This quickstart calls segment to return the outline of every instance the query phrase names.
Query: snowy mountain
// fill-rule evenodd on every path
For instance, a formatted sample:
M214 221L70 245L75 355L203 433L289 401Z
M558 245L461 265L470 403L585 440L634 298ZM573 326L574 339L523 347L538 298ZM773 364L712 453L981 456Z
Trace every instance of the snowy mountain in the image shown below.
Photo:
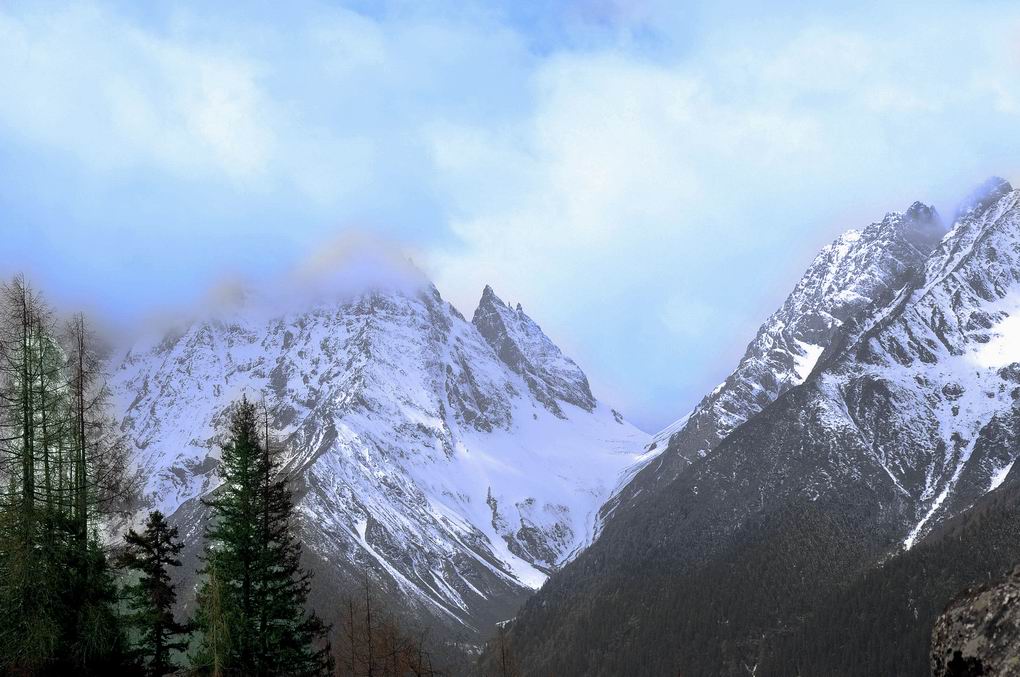
M734 526L771 501L839 499L864 489L875 503L873 519L896 545L909 548L939 520L963 510L1003 480L1019 450L1016 424L1020 393L1020 194L1002 181L993 189L997 198L965 213L929 256L921 273L909 279L892 299L862 312L809 378L733 433L679 483L704 486L709 477L721 485L709 500L728 503ZM754 486L750 502L731 500Z
M1020 195L1003 180L993 180L962 206L951 230L936 244L934 213L921 205L836 241L820 255L786 303L762 328L737 370L680 427L659 459L643 468L612 505L598 540L530 599L515 622L514 643L530 674L617 674L624 666L643 665L636 673L791 674L813 647L796 641L826 607L823 601L923 539L933 528L962 513L1008 477L1020 448ZM644 620L626 635L582 623L575 609L598 603L600 617ZM679 647L667 656L651 650L656 646ZM555 627L556 649L546 639Z
M903 544L909 548L937 519L959 512L1002 481L1018 452L1016 421L1020 393L1020 194L1002 180L986 186L986 200L967 209L927 262L922 285L899 298L870 328L840 365L820 377L818 387L826 396L839 424L854 427L898 489L913 500L915 522Z
M691 462L706 455L739 426L760 412L787 390L804 382L830 345L838 348L852 340L856 331L917 273L946 230L934 209L917 202L901 213L889 213L881 220L862 229L847 231L819 253L783 304L761 327L734 371L718 387L702 399L695 409L654 436L647 450L660 453L654 462L621 492L612 505L630 503L635 495L674 480Z
M204 511L199 499L216 488L218 458L230 403L244 395L266 398L272 433L294 480L308 559L316 570L317 599L338 606L338 593L359 586L366 568L391 601L409 613L475 641L591 539L599 509L648 437L592 396L585 376L520 308L507 307L487 286L471 324L426 283L389 288L281 311L254 295L222 315L135 347L124 358L112 380L124 432L146 481L147 504L175 517L193 554L199 552ZM333 609L318 608L329 619Z

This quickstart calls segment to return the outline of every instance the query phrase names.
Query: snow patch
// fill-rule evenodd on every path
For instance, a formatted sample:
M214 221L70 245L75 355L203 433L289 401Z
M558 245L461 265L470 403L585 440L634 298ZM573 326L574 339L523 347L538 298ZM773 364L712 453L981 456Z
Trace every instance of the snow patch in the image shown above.
M981 344L972 354L971 359L976 366L997 369L1016 362L1020 362L1020 292L1013 292L990 310L1003 312L1009 315L989 330L994 334L987 343Z
M1009 461L1009 463L993 472L991 478L988 490L989 492L999 487L1003 483L1013 466L1015 461Z
M801 382L807 379L824 350L824 347L807 343L803 341L797 341L797 345L801 352L794 355L795 366L794 367L796 374Z

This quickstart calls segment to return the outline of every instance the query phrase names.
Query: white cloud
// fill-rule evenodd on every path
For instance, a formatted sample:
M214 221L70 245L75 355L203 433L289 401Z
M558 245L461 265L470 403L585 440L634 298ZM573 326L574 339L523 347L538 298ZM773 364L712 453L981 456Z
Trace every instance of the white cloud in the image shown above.
M1018 13L1005 3L889 11L878 22L870 12L777 12L752 5L643 2L580 3L536 16L524 6L452 8L444 3L393 3L367 15L325 4L291 13L267 4L239 11L211 4L167 20L87 6L49 11L0 8L0 126L3 139L66 158L109 191L101 220L111 242L130 238L136 270L194 279L194 270L139 262L152 243L136 228L138 196L118 193L121 178L146 173L162 186L145 195L152 230L175 231L179 256L205 266L243 265L218 254L219 243L284 257L323 239L344 223L404 236L428 252L426 264L441 290L469 312L484 282L523 305L601 383L607 384L632 409L665 421L718 380L760 321L773 308L820 245L840 231L918 199L950 200L985 173L1020 169ZM47 225L47 241L59 248L67 239L57 225ZM205 213L214 192L219 212Z
M932 18L875 30L808 25L777 38L775 34L675 60L654 58L617 49L559 54L544 61L532 75L533 106L525 117L505 127L443 125L432 129L433 153L457 243L434 249L431 263L442 289L453 290L456 302L469 307L483 282L498 282L508 296L530 300L530 308L562 340L584 326L587 340L575 343L576 356L585 364L605 365L649 334L678 352L659 346L657 359L640 364L645 380L636 387L617 387L635 407L647 406L657 387L690 379L688 346L737 356L751 336L722 334L747 323L738 313L750 311L762 320L779 302L819 245L841 230L867 224L846 218L877 219L885 209L903 208L915 199L953 200L984 171L1009 171L1016 163L999 168L987 149L1001 158L1020 151L1008 130L1019 122L1010 92L1020 90L1017 65L1002 55L1011 47L1013 21L988 22L985 15ZM618 301L615 318L600 315L607 294ZM621 327L610 337L599 326L613 321ZM722 374L701 372L692 378L713 382ZM748 284L755 276L772 280L771 286Z
M97 9L81 7L16 17L0 13L0 86L5 94L0 102L0 124L28 140L74 154L87 164L110 168L154 165L184 176L222 174L234 179L246 179L263 173L273 152L274 134L266 118L267 99L258 86L256 65L238 57L193 45L180 45L138 30Z

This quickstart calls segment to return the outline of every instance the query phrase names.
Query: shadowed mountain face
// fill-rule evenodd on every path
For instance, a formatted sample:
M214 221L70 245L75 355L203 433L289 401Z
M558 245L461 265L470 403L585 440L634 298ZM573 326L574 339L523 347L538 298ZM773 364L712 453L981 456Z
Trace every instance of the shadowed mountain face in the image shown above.
M976 501L968 510L944 522L914 546L893 556L819 598L809 621L772 640L768 665L762 665L762 673L776 674L785 666L793 674L930 676L933 627L948 603L966 587L998 581L1020 561L1020 472L1014 467L999 486ZM1020 424L1020 415L1012 423Z
M959 219L940 242L934 243L934 215L920 204L838 241L820 255L782 309L765 324L735 373L678 428L661 458L648 464L611 505L601 538L530 599L513 624L513 648L528 674L692 674L795 674L791 656L811 654L811 645L794 642L832 596L1001 484L1020 449L1017 412L1020 390L1020 193L996 181L961 210ZM797 358L817 356L797 370Z
M280 312L254 298L215 320L197 322L180 331L132 349L116 371L112 385L121 408L122 430L146 479L146 502L172 515L187 543L193 576L206 512L199 499L216 490L219 452L230 404L245 395L266 400L271 435L295 487L307 564L317 571L315 597L320 615L334 617L343 591L360 587L365 570L393 607L466 642L476 642L592 537L599 505L607 499L648 438L591 395L585 376L520 309L510 310L487 288L472 325L430 286L423 288L382 291Z

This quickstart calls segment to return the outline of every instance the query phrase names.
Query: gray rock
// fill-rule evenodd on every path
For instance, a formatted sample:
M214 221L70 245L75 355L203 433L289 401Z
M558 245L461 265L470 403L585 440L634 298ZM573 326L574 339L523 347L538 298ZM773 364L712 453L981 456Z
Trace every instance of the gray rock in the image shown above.
M1006 580L996 584L969 588L951 602L937 621L932 636L931 667L933 677L969 677L973 676L1004 677L1020 674L1020 566Z

